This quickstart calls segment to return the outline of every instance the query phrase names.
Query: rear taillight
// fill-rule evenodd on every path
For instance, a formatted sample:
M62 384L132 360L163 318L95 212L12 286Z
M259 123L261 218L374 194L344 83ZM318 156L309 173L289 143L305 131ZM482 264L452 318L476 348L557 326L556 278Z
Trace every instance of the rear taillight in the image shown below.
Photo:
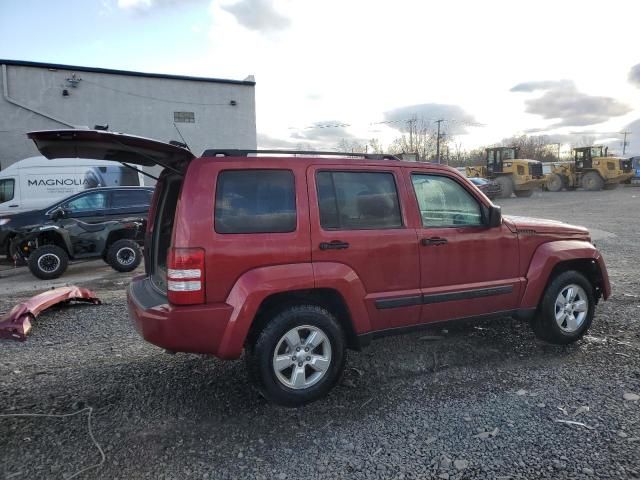
M205 257L204 250L199 248L170 248L167 261L167 285L168 299L170 303L182 305L200 304L205 302Z

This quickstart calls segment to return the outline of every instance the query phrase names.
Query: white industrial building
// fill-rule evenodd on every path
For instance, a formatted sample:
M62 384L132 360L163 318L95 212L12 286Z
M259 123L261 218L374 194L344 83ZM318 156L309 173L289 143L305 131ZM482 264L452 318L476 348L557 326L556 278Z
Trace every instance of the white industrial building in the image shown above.
M255 82L252 76L242 81L125 71L0 59L2 100L0 98L0 168L5 168L16 161L39 154L32 143L26 136L27 131L67 128L92 128L96 125L108 125L109 130L137 135L165 141L173 140L184 141L197 156L206 148L256 148Z

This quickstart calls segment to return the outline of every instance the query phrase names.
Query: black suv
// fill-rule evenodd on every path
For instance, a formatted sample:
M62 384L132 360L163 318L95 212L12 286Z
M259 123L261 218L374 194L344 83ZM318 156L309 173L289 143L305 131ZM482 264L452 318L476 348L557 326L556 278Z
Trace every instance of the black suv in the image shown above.
M86 223L97 223L134 217L146 217L153 192L153 187L102 187L92 189L71 195L52 204L46 208L4 216L0 216L0 252L10 257L9 241L16 229L33 225L43 225L51 220L52 212L62 210L64 218L78 219Z

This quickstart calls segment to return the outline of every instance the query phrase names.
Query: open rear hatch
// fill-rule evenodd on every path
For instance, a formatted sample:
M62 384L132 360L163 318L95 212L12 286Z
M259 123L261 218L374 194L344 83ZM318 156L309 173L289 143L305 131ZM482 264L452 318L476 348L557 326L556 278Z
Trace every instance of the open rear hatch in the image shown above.
M97 130L66 129L28 132L27 136L32 139L40 152L48 159L65 158L83 158L118 161L128 164L151 167L157 165L168 169L176 173L183 172L186 164L195 157L189 150L180 146L147 138L107 131Z
M85 158L117 161L132 168L136 166L160 166L165 168L158 181L150 209L145 238L145 268L155 287L163 293L167 291L167 255L171 245L173 225L182 181L187 164L195 157L189 150L181 146L141 137L100 130L52 130L31 132L27 134L35 143L39 151L48 159L65 158Z

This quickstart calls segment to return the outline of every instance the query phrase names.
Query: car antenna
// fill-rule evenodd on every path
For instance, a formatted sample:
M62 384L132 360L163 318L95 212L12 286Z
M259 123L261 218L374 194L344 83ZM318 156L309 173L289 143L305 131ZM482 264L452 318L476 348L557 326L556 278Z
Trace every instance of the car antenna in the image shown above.
M191 152L191 150L182 134L177 126L175 122L172 123L180 136L185 147L185 148Z

